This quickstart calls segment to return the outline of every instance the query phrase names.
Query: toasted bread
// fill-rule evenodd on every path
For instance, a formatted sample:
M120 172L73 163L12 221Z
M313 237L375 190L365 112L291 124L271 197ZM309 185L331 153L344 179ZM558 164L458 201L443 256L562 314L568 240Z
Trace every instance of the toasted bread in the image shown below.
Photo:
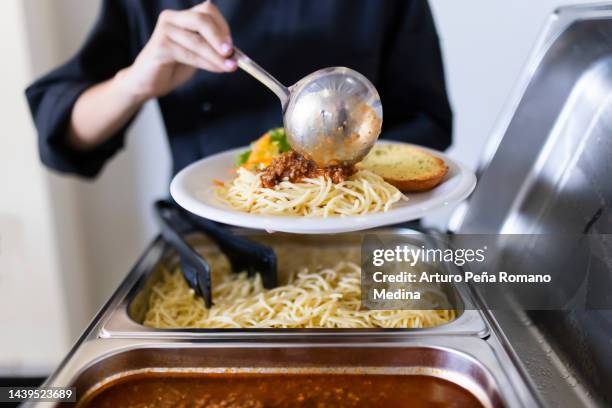
M448 167L443 160L421 149L402 144L384 143L375 145L362 162L357 165L359 169L365 169L377 174L403 192L417 192L429 190L439 185L448 171Z

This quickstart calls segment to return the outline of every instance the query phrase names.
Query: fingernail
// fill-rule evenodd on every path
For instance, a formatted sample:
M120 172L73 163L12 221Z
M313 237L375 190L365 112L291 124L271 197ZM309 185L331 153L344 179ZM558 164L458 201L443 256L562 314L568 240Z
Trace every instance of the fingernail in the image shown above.
M226 59L224 62L226 69L230 70L234 70L236 67L236 63L234 60L230 59Z
M220 48L222 53L226 55L227 55L232 51L232 47L231 45L227 43L223 43Z

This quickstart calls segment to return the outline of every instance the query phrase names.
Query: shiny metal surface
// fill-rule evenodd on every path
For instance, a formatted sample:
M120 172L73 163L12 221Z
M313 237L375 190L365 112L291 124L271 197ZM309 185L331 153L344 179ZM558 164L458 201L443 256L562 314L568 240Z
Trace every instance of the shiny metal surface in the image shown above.
M293 149L322 166L337 164L353 164L361 160L370 150L380 135L383 115L381 102L377 90L367 78L352 69L344 67L336 67L321 69L303 78L288 89L238 49L236 49L234 57L239 67L263 83L279 97L282 106L284 125L288 140Z
M522 407L541 406L531 386L506 351L506 346L489 328L489 324L478 310L463 310L458 319L446 325L430 329L410 330L283 331L201 330L156 330L144 327L131 318L129 314L139 314L137 310L129 311L130 305L138 308L136 299L146 285L150 275L161 262L173 260L163 240L159 238L151 245L53 375L47 380L46 385L65 386L73 383L81 392L117 373L154 366L169 370L184 368L201 370L212 367L291 368L336 369L353 370L357 368L373 369L388 372L400 371L408 375L418 372L442 376L467 388L493 406ZM332 236L317 236L291 237L315 245L354 245L360 241L360 234L343 234ZM456 295L463 306L473 307L470 288L458 287ZM429 236L410 229L387 229L379 232L412 233L428 242ZM282 233L265 236L273 240L284 240Z
M498 129L493 136L480 170L479 184L469 200L454 218L451 228L458 233L550 234L551 244L545 252L529 255L543 259L561 259L565 246L554 244L565 234L612 234L612 139L609 134L612 127L612 4L594 6L569 7L556 10L539 41ZM506 310L487 312L492 334L504 338L509 350L533 381L545 403L552 406L609 406L612 402L612 390L605 385L612 383L612 355L608 346L612 340L612 313L608 310L530 312ZM612 244L607 236L603 235L598 254L584 253L565 266L581 275L596 272L612 280Z
M404 344L372 344L355 342L349 345L327 344L258 344L240 345L225 343L206 344L169 342L133 344L127 347L110 343L102 349L93 345L83 348L82 352L102 357L89 364L74 368L77 374L69 378L58 378L59 382L76 387L79 398L112 380L135 371L199 372L252 373L262 372L331 373L385 374L408 375L427 375L445 379L467 389L487 407L519 406L519 401L491 350L480 346L477 341L460 343L450 340L425 345L421 342L412 342Z

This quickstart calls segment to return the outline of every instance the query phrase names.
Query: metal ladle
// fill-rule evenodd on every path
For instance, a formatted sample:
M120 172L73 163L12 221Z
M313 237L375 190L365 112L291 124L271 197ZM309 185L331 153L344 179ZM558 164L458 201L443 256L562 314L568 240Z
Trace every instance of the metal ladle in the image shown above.
M234 48L234 59L239 67L264 84L278 96L282 105L284 125L289 143L294 150L322 166L337 164L354 164L362 160L376 142L381 131L382 123L382 106L378 92L369 80L360 73L345 67L336 67L321 69L305 77L292 86L287 88L237 48Z

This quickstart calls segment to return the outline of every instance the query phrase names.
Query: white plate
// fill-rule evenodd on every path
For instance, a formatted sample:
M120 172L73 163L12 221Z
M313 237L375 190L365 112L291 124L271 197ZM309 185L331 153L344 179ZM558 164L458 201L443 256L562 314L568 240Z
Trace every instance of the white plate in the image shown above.
M243 227L264 230L305 234L334 233L357 231L419 219L433 211L460 202L469 196L476 184L476 177L466 166L437 151L417 146L445 160L449 168L448 174L439 186L428 192L406 194L409 200L396 203L388 212L355 216L331 217L274 216L245 213L231 209L215 198L212 192L213 179L226 181L232 178L231 170L235 165L239 153L245 151L248 147L238 148L214 155L196 162L185 168L175 176L170 186L171 195L181 207L199 216L226 224Z

